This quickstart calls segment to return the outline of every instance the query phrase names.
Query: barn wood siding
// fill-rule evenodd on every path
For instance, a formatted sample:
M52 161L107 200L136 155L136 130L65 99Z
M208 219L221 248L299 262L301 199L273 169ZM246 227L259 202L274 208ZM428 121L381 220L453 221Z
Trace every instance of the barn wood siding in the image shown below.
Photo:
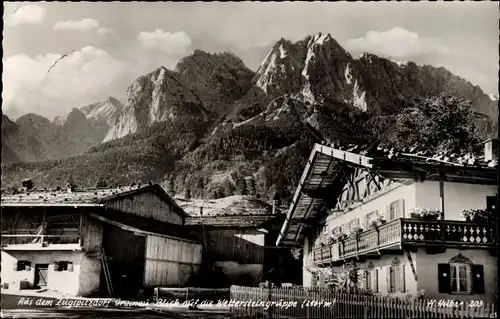
M144 287L167 286L180 286L185 284L191 276L197 272L202 261L202 245L180 240L149 235L148 234L146 242L146 260L144 282Z
M174 209L174 205L166 202L156 195L152 193L141 193L143 194L131 195L126 197L113 200L107 203L105 207L112 209L131 214L147 218L151 218L160 221L174 224L183 225L184 217Z
M207 240L208 252L213 259L219 261L233 261L245 264L264 264L265 247L264 246L265 234L253 229L237 229L212 229L206 230L206 236Z
M83 251L93 253L100 253L102 247L103 235L103 225L104 225L101 221L84 214L82 224L82 243Z

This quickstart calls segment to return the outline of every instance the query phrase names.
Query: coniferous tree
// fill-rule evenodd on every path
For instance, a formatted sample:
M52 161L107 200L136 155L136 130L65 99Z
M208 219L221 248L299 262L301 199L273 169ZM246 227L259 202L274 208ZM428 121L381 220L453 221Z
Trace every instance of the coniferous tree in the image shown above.
M241 194L244 195L248 195L248 189L247 185L246 180L244 177L241 182Z
M190 189L188 188L186 188L185 197L185 199L190 200L192 198Z
M175 190L173 178L170 178L167 185L167 193L172 196L175 196Z
M256 195L256 189L255 180L253 177L249 179L248 184L248 194L254 196Z

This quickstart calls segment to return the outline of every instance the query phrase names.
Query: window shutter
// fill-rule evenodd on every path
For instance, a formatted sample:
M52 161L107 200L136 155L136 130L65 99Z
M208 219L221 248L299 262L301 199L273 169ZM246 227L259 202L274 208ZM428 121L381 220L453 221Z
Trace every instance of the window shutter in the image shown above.
M378 292L379 291L378 284L378 269L374 269L372 275L373 278L372 279L373 281L372 288L374 292Z
M438 287L439 293L450 293L451 284L450 273L450 265L448 264L438 264Z
M405 280L405 264L401 264L400 273L400 292L406 293Z
M400 199L398 202L398 210L396 219L397 218L401 218L405 217L405 214L404 199Z
M389 267L385 267L386 275L386 280L387 292L391 292L391 285L390 276L391 270L391 266L387 266Z
M390 222L391 220L390 212L391 210L391 206L390 204L386 206L385 218L387 222Z
M367 287L365 277L366 279L367 273L366 275L366 270L362 270L358 272L359 279L358 282L360 283L361 289L366 289Z
M370 215L372 214L367 214L366 216L365 214L364 221L364 229L367 230L369 229L369 225Z
M355 227L360 227L360 220L361 219L357 218L353 221L353 227L352 225L353 229Z
M478 265L474 264L476 265L472 265L472 292L475 294L484 294L485 292L484 273L484 269L483 265Z

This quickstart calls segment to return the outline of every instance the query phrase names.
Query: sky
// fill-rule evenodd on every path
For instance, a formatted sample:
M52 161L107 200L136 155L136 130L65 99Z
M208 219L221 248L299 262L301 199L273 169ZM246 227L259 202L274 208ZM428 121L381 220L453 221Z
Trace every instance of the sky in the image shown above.
M477 85L486 93L498 94L499 40L499 16L498 3L486 1L482 2L266 2L213 3L203 2L126 3L112 2L4 3L3 80L2 111L13 118L28 113L35 113L51 118L65 113L75 107L81 107L113 96L124 102L128 86L137 78L160 67L174 68L179 59L198 49L210 52L231 51L240 57L250 69L256 70L274 43L281 38L296 41L317 32L329 33L355 57L365 52L395 59L443 67ZM54 65L64 54L68 55Z

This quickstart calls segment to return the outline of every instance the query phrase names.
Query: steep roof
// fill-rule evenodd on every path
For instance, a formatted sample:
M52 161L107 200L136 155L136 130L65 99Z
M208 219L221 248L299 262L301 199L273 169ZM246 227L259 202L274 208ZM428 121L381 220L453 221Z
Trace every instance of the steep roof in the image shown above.
M186 215L185 211L166 193L160 185L156 184L150 185L141 185L112 188L97 188L73 189L70 193L67 189L57 190L33 190L12 194L2 194L1 201L1 206L92 206L104 206L107 202L121 198L148 192L153 192L165 201L173 204L182 214Z
M348 166L367 169L394 180L403 179L421 179L436 180L440 178L449 181L464 183L497 184L496 168L498 164L497 159L486 161L483 153L479 149L475 152L464 152L460 154L446 153L433 153L427 150L414 148L399 150L381 145L375 147L354 145L333 147L329 145L315 144L300 180L276 244L292 242L294 243L303 237L303 228L306 221L316 218L325 203L325 193L330 197L336 197L335 193L341 190L339 179L343 176L342 172L344 167Z

